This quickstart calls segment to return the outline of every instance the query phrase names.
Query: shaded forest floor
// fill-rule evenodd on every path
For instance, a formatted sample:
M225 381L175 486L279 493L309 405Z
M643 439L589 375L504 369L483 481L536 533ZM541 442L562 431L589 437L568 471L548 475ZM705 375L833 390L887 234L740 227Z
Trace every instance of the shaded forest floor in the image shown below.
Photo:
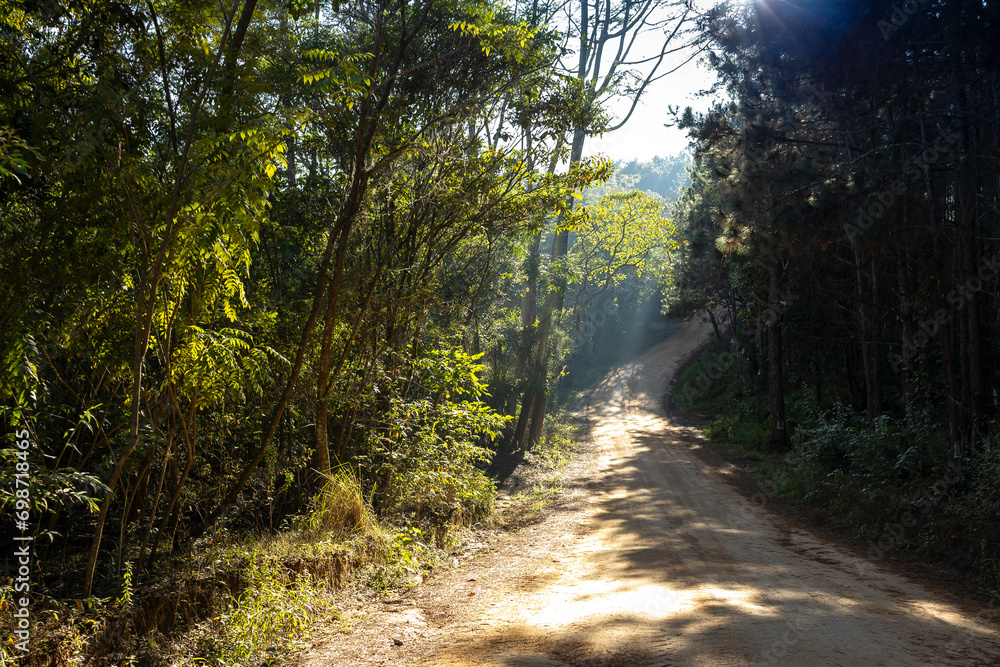
M747 500L759 499L762 493L767 499L768 509L783 520L806 530L855 558L872 560L871 540L859 536L856 530L817 508L780 496L768 484L762 484L759 468L762 459L756 453L746 454L735 447L718 444L699 436L685 441L689 449L707 469L720 476L737 492ZM878 567L916 582L960 607L966 613L975 615L987 610L991 618L1000 619L1000 600L967 571L945 562L927 563L914 553L878 551L876 560ZM711 422L711 417L686 408L678 402L672 386L663 395L663 412L674 424L698 431ZM714 339L685 362L677 373L678 377L696 363L713 344Z
M989 521L970 521L961 508L948 507L969 500L969 479L955 479L934 469L892 480L891 471L871 470L868 484L879 489L874 501L852 484L823 467L829 462L809 453L815 442L797 442L795 452L775 452L759 437L767 432L766 389L758 395L740 386L732 367L714 377L710 388L699 397L691 385L704 378L706 366L719 365L720 347L714 338L683 364L663 398L664 413L676 424L703 430L706 436L691 451L708 465L727 471L727 480L745 497L765 492L770 506L859 557L866 558L927 583L959 590L978 606L1000 607L1000 575L983 554L990 546L977 537L984 535L992 542L997 538ZM849 440L858 433L857 425L836 424L827 440ZM797 437L799 441L815 437L819 427L803 422L806 433ZM909 436L931 440L936 436L916 428ZM903 443L916 449L921 443L911 441ZM824 477L837 478L827 483L816 483ZM728 388L717 396L716 389L723 384ZM893 435L894 422L885 430ZM897 457L890 453L887 460L891 463ZM821 493L809 490L822 485Z

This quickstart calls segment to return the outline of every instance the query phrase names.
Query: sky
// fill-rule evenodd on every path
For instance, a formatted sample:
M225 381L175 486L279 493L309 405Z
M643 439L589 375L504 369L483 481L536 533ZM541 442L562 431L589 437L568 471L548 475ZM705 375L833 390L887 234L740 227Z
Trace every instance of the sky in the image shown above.
M585 155L603 154L615 161L648 160L657 155L664 156L677 154L689 145L686 131L665 127L670 119L667 107L672 105L682 109L690 105L696 111L706 111L712 102L706 97L698 97L697 93L711 85L715 77L706 66L699 63L700 57L683 66L677 71L650 85L644 93L633 115L622 129L601 136L588 137L585 147ZM628 113L629 100L609 100L607 107L618 119ZM690 56L682 53L667 57L675 60L664 62L660 71L668 71ZM649 38L644 50L657 49L663 44ZM715 4L714 0L701 0L695 4L702 6Z
M695 97L697 92L711 85L714 75L692 61L674 74L650 86L626 125L618 130L601 136L588 138L584 154L591 155L602 153L615 161L648 160L657 155L665 156L677 154L688 146L687 132L674 127L664 126L671 120L667 107L671 105L681 107L691 106L697 111L705 111L710 103L708 99ZM628 102L624 100L611 103L610 108L618 118L628 113Z

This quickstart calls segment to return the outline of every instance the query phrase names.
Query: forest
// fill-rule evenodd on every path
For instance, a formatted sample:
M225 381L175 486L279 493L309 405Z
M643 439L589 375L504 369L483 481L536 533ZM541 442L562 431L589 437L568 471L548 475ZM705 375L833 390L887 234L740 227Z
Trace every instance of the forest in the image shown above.
M979 571L996 591L1000 503L997 354L1000 350L1000 268L996 163L998 57L991 35L1000 16L994 2L793 2L758 6L744 17L721 11L705 19L701 27L714 46L708 54L727 98L704 114L682 113L679 122L689 128L697 149L692 185L677 204L676 217L689 242L682 276L668 289L668 301L685 311L707 306L733 325L730 342L688 377L688 400L709 411L721 400L728 414L712 424L716 438L738 440L747 453L788 452L763 464L780 468L764 474L776 488L853 523L865 535L871 555L897 550Z
M31 544L32 652L18 648L16 619L2 618L2 664L260 664L281 638L306 632L302 616L335 614L321 589L374 562L379 587L391 588L421 568L418 557L495 515L496 468L573 434L563 410L574 395L652 343L669 318L709 318L715 340L676 383L677 402L705 416L705 435L745 457L768 489L840 518L879 556L893 551L956 567L992 591L1000 588L1000 372L1000 49L1000 5L992 0L765 0L704 3L687 0L233 0L0 0L0 522ZM586 139L612 132L630 120L610 113L609 100L641 101L648 87L698 58L713 72L708 111L664 107L661 120L689 133L692 153L619 163L585 151ZM316 588L297 583L293 610L254 618L250 605L288 606L279 588L306 568ZM0 607L15 611L23 594L16 564L5 560ZM296 541L288 556L254 545L263 538ZM179 644L147 638L152 633L190 632Z

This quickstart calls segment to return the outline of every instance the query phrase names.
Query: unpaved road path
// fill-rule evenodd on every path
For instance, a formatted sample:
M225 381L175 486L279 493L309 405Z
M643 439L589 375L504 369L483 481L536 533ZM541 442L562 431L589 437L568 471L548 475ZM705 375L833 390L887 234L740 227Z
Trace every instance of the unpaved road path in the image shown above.
M680 442L692 434L664 418L660 399L667 382L706 337L708 325L693 320L664 342L608 375L590 394L586 410L591 442L566 474L563 497L545 521L497 542L463 566L435 577L399 599L373 605L353 634L339 637L302 659L300 667L384 665L527 667L559 666L774 665L815 666L936 665L1000 665L1000 638L991 611L927 589L796 528L769 511L766 495L746 499Z

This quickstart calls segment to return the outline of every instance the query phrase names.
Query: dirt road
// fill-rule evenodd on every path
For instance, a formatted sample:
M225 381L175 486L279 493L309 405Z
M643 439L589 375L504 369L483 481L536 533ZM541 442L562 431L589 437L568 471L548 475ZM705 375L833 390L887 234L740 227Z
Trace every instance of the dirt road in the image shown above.
M695 320L664 342L608 375L590 395L586 411L592 437L587 450L566 475L564 500L546 521L517 533L476 558L370 613L356 632L314 652L302 665L542 666L791 665L801 666L950 665L1000 665L1000 641L991 610L956 604L870 562L856 558L771 514L766 495L746 499L677 442L692 435L667 421L660 407L663 389L678 367L702 343L711 327Z

